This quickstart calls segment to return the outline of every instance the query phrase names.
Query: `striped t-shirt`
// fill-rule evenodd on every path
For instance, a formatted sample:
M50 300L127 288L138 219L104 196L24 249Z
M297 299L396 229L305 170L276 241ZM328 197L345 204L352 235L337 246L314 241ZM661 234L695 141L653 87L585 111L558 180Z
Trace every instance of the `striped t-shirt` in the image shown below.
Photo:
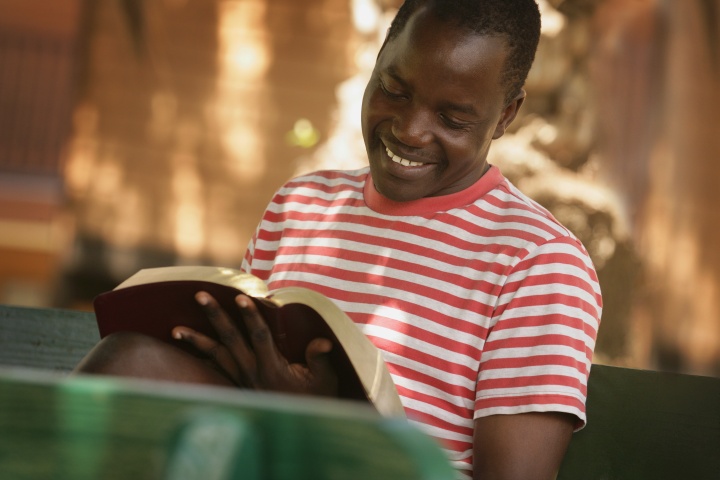
M267 282L270 289L293 285L315 289L335 301L383 353L408 417L442 444L456 468L471 476L473 420L487 415L551 411L575 414L578 428L585 424L586 387L601 311L601 297L596 274L584 246L543 208L518 191L494 166L474 186L454 194L395 203L375 191L368 169L318 172L291 180L277 192L268 207L248 249L243 268Z

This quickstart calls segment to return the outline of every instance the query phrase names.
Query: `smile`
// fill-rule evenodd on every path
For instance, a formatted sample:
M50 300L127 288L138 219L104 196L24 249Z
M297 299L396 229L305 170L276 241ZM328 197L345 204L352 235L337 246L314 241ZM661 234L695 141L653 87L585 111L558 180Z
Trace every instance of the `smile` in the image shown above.
M410 161L406 159L400 157L394 154L390 149L386 147L387 154L391 160L395 163L405 166L413 167L422 166L426 163Z

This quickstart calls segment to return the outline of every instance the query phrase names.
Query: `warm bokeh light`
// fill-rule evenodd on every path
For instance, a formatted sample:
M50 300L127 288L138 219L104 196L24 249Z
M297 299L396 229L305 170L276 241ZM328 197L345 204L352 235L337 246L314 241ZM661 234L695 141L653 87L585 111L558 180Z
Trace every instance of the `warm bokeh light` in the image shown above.
M14 78L37 78L38 94L20 80L0 84L0 104L38 107L33 101L59 97L37 72L69 72L70 55L77 55L76 97L62 120L73 129L57 163L63 172L48 182L48 170L16 173L17 158L27 158L29 169L40 148L6 158L0 177L0 272L23 272L22 278L0 279L0 301L16 298L50 299L51 282L86 275L85 284L105 286L151 264L202 262L237 267L266 203L278 187L292 175L319 169L353 169L368 165L360 125L361 99L381 44L400 0L320 0L304 2L261 0L150 0L142 2L143 28L133 24L121 2L53 2L52 15L36 16L26 0L13 3L23 19L0 42L2 74L13 75L6 65L28 69ZM720 216L717 157L720 153L720 61L716 1L606 0L538 0L543 15L541 44L526 85L528 96L511 128L491 147L490 158L519 188L542 204L583 240L598 269L606 303L595 361L635 367L674 369L714 375L720 372ZM0 135L0 154L25 142L33 148L32 132L13 134ZM61 28L53 22L64 9L78 17ZM41 296L27 295L29 281L45 282ZM55 58L43 49L65 35ZM81 4L91 28L79 28ZM36 263L16 259L20 250ZM31 263L39 273L24 274ZM58 112L43 106L48 118ZM9 94L11 84L23 91ZM68 44L82 47L71 53Z
M205 206L203 200L203 186L197 170L195 158L188 154L178 153L173 158L174 168L172 169L171 188L173 199L171 203L172 207L175 227L174 232L175 247L182 257L191 258L196 258L200 256L205 245L204 216Z
M252 1L227 1L219 3L218 50L218 71L214 107L225 153L225 169L240 184L253 184L261 179L266 169L264 141L257 116L247 118L235 106L242 106L244 111L261 111L265 102L265 98L243 88L248 83L260 81L266 73L271 60L269 50L265 40L266 36L262 28L267 10L267 3Z
M319 140L320 133L314 126L310 120L302 118L295 122L291 131L286 134L286 140L290 145L305 148L310 148L316 145Z
M542 34L550 37L556 37L565 27L567 21L565 16L563 15L550 5L547 0L538 0L538 4L540 9L542 20Z
M69 145L67 159L65 167L64 176L69 194L74 197L80 197L86 194L90 186L93 176L94 164L97 153L97 132L98 114L96 109L87 104L82 104L76 107L73 120L74 136Z
M298 164L295 174L300 174L319 169L355 169L367 165L367 161L360 123L362 97L385 33L396 10L381 7L380 3L374 0L351 0L353 23L358 32L363 34L363 40L356 45L354 50L349 52L353 59L355 68L355 74L336 87L335 122L326 141L322 142L314 154L301 160Z

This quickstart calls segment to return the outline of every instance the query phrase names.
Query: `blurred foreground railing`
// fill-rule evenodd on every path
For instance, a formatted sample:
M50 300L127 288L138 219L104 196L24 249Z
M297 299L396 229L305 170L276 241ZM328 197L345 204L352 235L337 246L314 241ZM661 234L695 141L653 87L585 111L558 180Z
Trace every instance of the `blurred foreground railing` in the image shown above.
M65 375L98 339L93 313L63 310L0 306L0 366L0 414L0 473L3 477L33 479L147 478L340 479L429 479L454 478L438 446L404 420L382 418L366 405L332 400L124 380L101 377L69 377ZM636 480L717 479L720 466L720 379L593 365L589 383L587 427L574 435L558 478L566 480Z

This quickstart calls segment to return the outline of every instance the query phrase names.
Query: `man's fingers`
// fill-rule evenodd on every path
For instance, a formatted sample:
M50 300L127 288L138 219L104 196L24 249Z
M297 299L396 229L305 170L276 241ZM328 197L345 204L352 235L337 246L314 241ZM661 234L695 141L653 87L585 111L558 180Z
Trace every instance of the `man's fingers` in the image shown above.
M224 332L237 331L237 329L229 315L225 311L209 293L200 291L195 296L196 300L202 307L208 319L214 328L220 336ZM242 340L242 336L240 335L238 340Z
M234 360L241 377L243 385L255 387L257 382L257 363L255 355L247 343L242 333L237 325L227 313L217 302L212 296L205 292L197 292L196 299L203 309L207 317L218 336L219 341L226 349Z
M206 336L186 327L175 327L172 331L172 336L177 340L190 344L201 353L209 358L234 382L239 385L243 385L237 363L230 352L224 345Z
M257 358L258 364L263 366L263 368L279 369L285 367L287 364L277 350L270 330L262 315L258 311L253 301L248 297L244 295L238 295L235 299L243 314L243 319L247 328L251 344Z
M217 334L220 342L228 348L239 361L246 361L248 356L252 354L241 332L238 327L231 318L212 296L205 292L198 292L196 295L196 300L202 307L207 317Z
M306 349L306 362L318 389L318 393L325 395L333 396L337 395L338 383L337 373L331 362L330 356L328 354L334 346L330 340L323 338L316 338L309 343Z

